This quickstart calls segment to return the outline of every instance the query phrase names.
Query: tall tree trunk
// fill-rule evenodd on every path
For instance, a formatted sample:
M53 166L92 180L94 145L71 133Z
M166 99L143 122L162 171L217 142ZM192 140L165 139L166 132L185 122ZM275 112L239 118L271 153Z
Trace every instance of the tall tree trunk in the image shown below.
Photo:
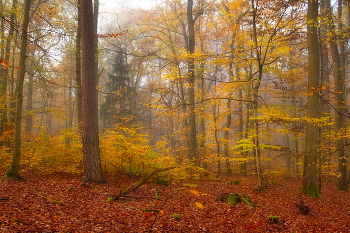
M218 123L220 113L219 112L219 106L215 103L213 106L213 111L214 127L214 137L216 145L217 159L217 177L220 177L222 172L221 165L221 146L219 140L219 131L218 127L219 121Z
M224 134L224 151L226 166L226 174L227 176L231 176L233 174L230 162L230 135L232 124L232 116L231 103L231 99L227 100L227 108L229 112L227 116L226 117L226 128Z
M4 19L5 18L1 17L0 22L0 49L1 47L0 54L0 59L4 60L7 62L9 62L5 60L5 30ZM4 131L4 123L6 122L6 118L2 117L3 114L7 112L5 111L7 110L3 109L1 110L0 111L0 135L2 135ZM6 106L6 101L7 87L7 83L5 87L2 83L2 85L0 85L0 96L4 97L3 98L3 103L0 103L5 106ZM5 74L5 70L9 68L1 65L0 68L0 80L4 80L6 78L4 74ZM3 12L4 12L3 2L4 1L0 0L0 11ZM1 146L1 141L0 144Z
M21 130L22 116L23 96L23 92L24 80L26 72L26 57L28 33L29 17L31 2L31 0L25 0L24 13L21 35L20 60L20 65L19 63L20 70L17 82L17 95L16 106L15 121L14 144L14 150L13 155L12 162L10 166L5 175L5 178L11 178L15 180L21 179L19 172L20 165L21 147Z
M189 113L189 147L190 159L198 165L198 157L197 152L198 146L197 141L196 118L195 107L196 109L195 102L195 67L193 55L195 50L195 31L194 27L195 23L195 19L193 17L193 0L187 0L187 12L188 34L187 49L189 54L188 63L188 76L189 88L188 92L189 98L189 105L188 109Z
M256 19L258 6L255 4L255 0L252 0L251 3L253 11L253 40L255 47L255 53L258 69L257 77L252 79L253 99L253 116L254 120L253 121L254 129L255 157L256 167L256 171L258 178L258 189L263 192L265 191L264 183L263 178L263 172L261 164L261 153L259 133L258 113L259 99L259 92L263 71L264 64L262 64L261 55L261 51L257 39L258 38L257 31L257 26Z
M10 62L11 46L11 42L13 41L14 37L14 27L10 26L5 45L4 58L5 61ZM8 91L7 91L9 76L9 69L7 68L8 69L3 69L1 74L2 76L1 78L2 94L7 95ZM1 135L4 131L6 131L5 127L8 122L7 115L8 110L5 106L5 108L0 110L1 124L1 132L0 130ZM18 3L18 1L17 0L13 0L12 5L12 9L10 17L10 22L15 22L16 15L15 10ZM12 70L14 70L14 67L12 67ZM6 97L6 103L7 101L8 97L7 99ZM4 105L7 106L7 105L8 104Z
M81 79L82 75L81 74L81 0L78 0L77 6L78 12L78 29L76 33L76 93L77 113L77 123L79 131L80 133L82 129L82 83Z
M97 33L98 28L98 24L99 6L99 0L93 0L94 3L93 8L94 6L93 13L93 20L94 26L93 25L94 40L94 48L95 52L94 61L94 75L96 82L96 87L98 87L99 77L99 72L98 68L99 68L98 62L99 58L98 43L98 35L97 37L98 31ZM96 100L98 104L98 95L97 93ZM96 115L97 120L98 122L98 112Z
M320 117L320 100L315 90L319 87L320 67L320 58L317 26L318 14L318 0L308 0L307 23L308 21L307 30L308 62L308 95L307 116L311 119L316 119ZM302 184L301 193L304 193L314 198L319 198L321 197L320 193L317 166L319 150L319 128L316 123L307 122L306 139L306 149L304 157L304 175Z
M332 123L333 119L330 118L331 114L331 108L329 103L330 99L330 67L328 37L328 25L324 22L320 27L320 50L321 54L320 59L320 66L321 71L320 78L320 85L323 87L328 87L323 91L322 89L321 92L322 99L321 112L323 117L329 117L329 121L327 122ZM333 129L330 123L329 126L323 126L321 132L320 136L320 140L326 145L333 145L333 138L328 137L329 133ZM322 154L321 160L321 164L331 162L331 158L333 155L332 151L332 147L328 147ZM329 11L327 9L327 1L321 1L320 6L320 13L322 18L327 19ZM324 172L330 172L330 168Z
M27 111L26 116L26 122L25 129L26 133L30 133L32 131L33 121L33 113L32 115L33 107L33 75L34 77L33 70L33 66L34 62L32 61L31 60L29 65L28 63L28 78L27 91L26 110ZM31 53L31 56L34 57L34 53Z
M346 132L346 116L345 93L345 81L343 73L344 66L343 68L340 55L338 48L337 41L337 37L335 33L336 29L333 20L333 14L331 9L330 0L325 0L325 10L328 17L328 34L331 34L329 44L334 68L333 69L333 75L335 78L336 107L337 110L335 118L335 129L338 135L341 135L336 140L338 167L340 175L337 182L337 189L344 191L348 191L347 174L347 156L345 150L345 140L344 136Z
M99 141L97 114L98 113L96 81L94 74L94 66L93 66L95 58L93 23L93 12L92 1L86 0L88 1L81 1L81 39L82 71L82 91L83 96L82 100L83 108L82 135L83 149L84 176L83 178L84 182L91 182L102 183L104 180L100 158Z

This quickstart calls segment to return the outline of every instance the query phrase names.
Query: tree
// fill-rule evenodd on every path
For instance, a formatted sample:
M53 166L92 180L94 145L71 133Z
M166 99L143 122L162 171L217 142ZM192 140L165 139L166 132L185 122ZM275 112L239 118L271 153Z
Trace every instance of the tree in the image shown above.
M93 14L92 1L89 0L85 1L81 1L81 34L82 76L82 131L83 153L84 175L83 180L86 182L91 182L102 183L104 180L101 163L99 145L98 123L96 115L98 114L96 79L94 75L95 45L94 47L93 18Z
M130 71L129 67L127 63L127 57L126 52L121 47L115 56L113 64L112 73L107 75L109 79L106 83L106 92L107 90L105 101L101 103L100 110L100 117L102 120L104 128L113 128L116 123L119 123L123 120L119 118L125 117L128 118L132 115L131 108L131 100L130 96L132 87L130 87Z
M5 49L2 53L3 59L7 62L9 62L11 53L11 42L13 41L14 37L14 25L11 25L8 32L6 40L2 49ZM1 84L1 94L3 95L7 95L7 91L9 76L9 69L4 69L4 67L1 67L1 75L0 77L2 81ZM0 110L1 115L0 132L2 134L3 134L5 130L5 126L8 122L7 117L7 112L8 112L7 108L4 108ZM12 4L12 8L9 21L14 24L16 16L15 10L18 3L18 1L17 0L13 0ZM2 2L2 9L4 9L4 6ZM4 18L2 18L2 23L3 25Z
M346 144L344 135L346 130L346 116L345 93L345 78L343 74L344 68L342 64L341 57L338 47L337 39L336 30L333 20L333 14L331 9L330 0L325 0L325 15L327 16L328 26L328 35L330 35L329 46L334 68L333 69L333 73L335 84L336 106L335 127L338 137L336 140L337 154L338 166L338 170L340 173L337 184L338 189L344 191L348 191L347 170L347 157L344 145Z
M319 85L320 69L320 58L318 36L318 0L308 0L307 21L307 36L308 58L308 93L307 116L310 120L307 122L306 139L306 145L304 157L304 167L303 180L301 192L306 194L314 198L320 198L320 187L318 181L317 170L317 166L319 150L319 128L317 124L317 120L320 116L320 101L317 93Z
M17 83L17 88L16 92L17 92L15 120L14 144L14 148L12 162L9 168L5 174L5 178L11 178L15 180L19 180L22 179L19 173L20 166L21 148L21 133L22 117L23 95L24 80L26 72L27 48L28 34L29 16L31 4L31 0L25 0L24 13L21 35L20 58L20 70Z
M186 43L187 50L189 55L188 62L188 76L189 88L188 92L189 98L189 109L188 107L189 115L189 154L190 152L189 158L193 161L198 164L198 157L197 152L198 148L197 137L196 121L195 104L195 66L194 59L193 55L195 51L195 22L199 15L199 12L194 19L193 12L193 0L187 0L187 13L188 33L188 37Z
M82 121L82 83L81 78L82 76L81 71L82 73L81 66L81 16L81 0L78 0L77 6L78 12L77 26L76 37L76 61L75 59L76 65L76 78L75 76L76 82L76 92L77 112L77 118L79 131L81 131L82 125L81 127Z

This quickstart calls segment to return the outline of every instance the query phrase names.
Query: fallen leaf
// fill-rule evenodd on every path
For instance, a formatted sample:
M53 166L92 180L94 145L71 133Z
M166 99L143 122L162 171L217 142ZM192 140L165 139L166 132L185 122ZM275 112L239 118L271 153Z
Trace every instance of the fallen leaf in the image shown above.
M195 202L195 204L198 208L203 209L204 209L204 205L203 204L199 202Z
M200 197L200 193L198 191L194 190L189 190L189 192L198 197Z

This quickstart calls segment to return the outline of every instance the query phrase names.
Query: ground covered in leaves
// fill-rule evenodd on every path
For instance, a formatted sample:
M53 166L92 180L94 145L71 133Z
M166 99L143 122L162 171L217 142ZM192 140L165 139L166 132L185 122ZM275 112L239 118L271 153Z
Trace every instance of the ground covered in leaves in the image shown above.
M119 186L124 189L130 186L137 179L125 178L118 184L112 181L107 184L83 184L80 178L58 175L45 176L25 174L28 180L24 182L0 180L0 232L345 232L350 232L350 193L337 191L332 183L323 184L322 200L314 200L304 196L300 197L298 193L302 181L295 179L276 179L270 183L266 193L256 191L256 177L252 176L242 177L224 178L220 181L205 180L201 181L190 181L179 184L172 184L165 186L149 182L125 197L115 201L107 202L109 196L118 194ZM236 193L245 194L261 207L252 208L242 203L232 206L226 202L214 201L221 193ZM310 214L305 215L300 214L296 206L300 201L301 197L311 210ZM278 223L269 223L267 218L272 215L280 217ZM229 184L230 179L239 180L239 184Z

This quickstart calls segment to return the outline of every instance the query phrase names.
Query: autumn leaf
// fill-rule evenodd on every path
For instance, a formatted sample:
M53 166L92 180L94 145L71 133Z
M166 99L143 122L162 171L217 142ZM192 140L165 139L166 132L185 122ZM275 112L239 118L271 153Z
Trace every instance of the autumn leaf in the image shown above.
M0 63L3 67L8 68L9 66L9 64L6 60L0 59Z
M195 190L189 190L189 192L198 197L200 197L201 196L199 192Z
M145 212L144 215L145 217L149 217L153 215L153 212Z
M203 204L199 202L195 202L196 207L201 208L199 209L204 209L204 205Z

